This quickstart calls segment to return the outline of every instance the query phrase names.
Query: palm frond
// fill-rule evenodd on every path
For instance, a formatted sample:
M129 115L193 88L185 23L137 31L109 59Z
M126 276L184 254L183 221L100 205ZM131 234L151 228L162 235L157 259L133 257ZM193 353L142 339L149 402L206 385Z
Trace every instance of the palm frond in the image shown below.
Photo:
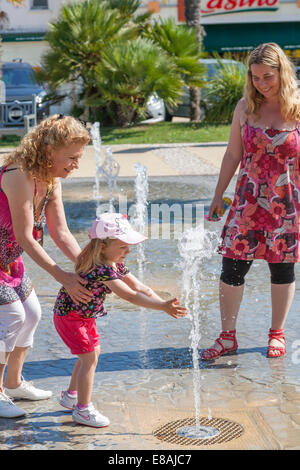
M104 53L102 65L97 66L97 87L101 96L106 96L109 101L122 102L130 104L134 106L138 103L144 105L151 94L155 92L168 103L174 106L180 100L181 94L181 88L183 83L172 61L165 52L161 51L159 47L152 41L144 38L138 38L138 39L115 45L108 51Z
M199 46L195 30L185 25L179 25L172 19L168 19L159 21L155 20L148 30L145 32L145 36L152 39L154 41L165 51L171 56L179 71L185 78L185 82L187 86L196 86L200 87L204 85L203 77L205 73L205 69L200 62L200 57Z

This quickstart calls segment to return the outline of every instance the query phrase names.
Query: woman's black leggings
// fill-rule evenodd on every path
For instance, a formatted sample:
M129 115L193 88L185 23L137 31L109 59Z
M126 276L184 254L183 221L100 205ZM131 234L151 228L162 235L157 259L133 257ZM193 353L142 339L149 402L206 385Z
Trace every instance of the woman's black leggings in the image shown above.
M220 279L225 283L234 286L238 286L243 285L245 281L245 277L249 270L253 261L240 260L223 257L222 268ZM294 263L268 263L271 275L271 283L276 284L286 284L294 282L295 278L294 269Z

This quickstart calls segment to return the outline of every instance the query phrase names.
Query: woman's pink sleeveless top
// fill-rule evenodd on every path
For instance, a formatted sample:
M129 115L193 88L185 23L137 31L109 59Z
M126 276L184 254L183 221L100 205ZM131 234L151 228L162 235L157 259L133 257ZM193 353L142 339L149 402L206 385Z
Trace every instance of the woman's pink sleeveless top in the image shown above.
M2 189L2 177L6 167L4 166L0 168L0 284L6 286L15 287L20 285L24 274L25 269L21 255L23 250L18 244L15 238L13 230L10 210L8 200Z

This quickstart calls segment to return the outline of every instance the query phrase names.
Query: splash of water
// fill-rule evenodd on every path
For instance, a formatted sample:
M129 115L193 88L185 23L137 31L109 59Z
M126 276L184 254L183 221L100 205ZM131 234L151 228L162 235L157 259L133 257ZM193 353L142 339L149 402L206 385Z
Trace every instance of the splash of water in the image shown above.
M200 385L201 381L198 350L201 337L200 325L201 313L201 280L203 277L203 264L204 260L210 259L216 251L216 248L219 241L216 232L210 232L205 230L203 224L196 227L184 231L178 243L178 248L181 258L180 266L182 271L183 303L188 309L188 317L191 323L191 328L190 335L193 365L193 385L196 427L191 431L184 430L185 433L191 434L196 433L195 438L206 438L203 428L200 424ZM212 437L209 431L206 436Z
M131 222L135 229L141 233L145 233L148 219L147 203L148 193L148 171L146 167L139 163L134 165L134 169L136 173L135 184L136 201L134 214ZM145 312L145 309L141 307L140 310L141 317L140 318L140 339L141 343L140 358L146 372L148 368L148 361L147 334L147 320L148 316ZM144 243L139 243L136 248L137 248L138 279L142 282L144 281L144 266L146 259L144 248Z
M114 213L114 197L113 192L117 187L117 180L120 168L119 164L114 160L112 153L111 148L106 149L107 156L102 165L100 169L101 174L104 176L107 181L109 189L109 211Z
M135 184L136 201L135 210L135 214L133 219L133 223L138 231L142 233L145 233L147 222L147 208L148 202L147 202L149 186L148 185L148 172L147 167L139 163L134 165L134 169L136 173ZM144 243L137 244L138 255L137 259L138 263L138 268L139 278L143 283L144 275L144 265L146 260L145 256L144 247Z
M100 190L99 174L98 170L101 166L102 162L101 145L100 123L96 121L91 127L90 132L92 139L93 146L95 151L95 184L93 188L93 197L96 202L96 213L97 215L101 197Z
M109 191L109 201L108 212L114 212L114 197L113 193L117 186L117 180L120 168L119 164L114 160L112 152L110 147L105 148L106 156L103 162L101 147L100 122L95 122L91 127L90 134L91 132L92 141L95 151L95 166L96 164L95 173L94 198L96 201L96 216L107 210L106 205L104 210L104 206L99 204L102 199L102 196L100 190L100 177L104 178L108 185Z

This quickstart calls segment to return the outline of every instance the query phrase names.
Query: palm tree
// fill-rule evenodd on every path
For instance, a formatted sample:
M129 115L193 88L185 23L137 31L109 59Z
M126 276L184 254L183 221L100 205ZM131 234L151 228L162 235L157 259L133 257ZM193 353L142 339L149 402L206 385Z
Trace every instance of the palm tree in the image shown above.
M54 93L60 86L71 82L81 84L81 90L78 97L88 108L88 118L94 120L99 112L103 112L104 108L111 117L118 116L119 122L123 125L131 116L134 120L144 109L147 98L154 91L172 105L179 101L182 83L181 77L172 59L153 41L140 37L143 29L142 19L133 15L140 2L135 0L86 0L63 6L60 18L50 25L50 29L46 36L50 49L42 58L42 66L39 78L48 82ZM142 15L146 22L150 15Z
M147 12L142 14L138 14L137 11L140 5L140 0L98 0L101 1L106 2L111 9L116 9L121 16L126 18L129 22L140 25L142 30L145 28L153 13Z
M195 29L198 42L199 54L200 54L201 49L202 35L203 31L201 27L201 0L184 0L185 8L185 13L186 21L187 25ZM190 117L191 121L200 122L200 88L192 86L190 89Z
M169 106L176 106L181 95L182 79L171 57L150 39L140 37L124 42L120 42L112 46L104 52L103 61L96 68L97 93L89 99L88 103L92 106L102 105L110 115L113 123L123 126L135 121L144 116L147 100L155 91Z
M60 18L50 25L50 29L45 38L51 48L43 55L41 71L38 75L40 80L48 81L55 97L55 90L65 84L72 83L81 83L82 97L87 98L96 92L96 66L102 62L103 55L108 46L118 40L126 40L136 33L133 28L125 29L127 19L121 16L117 10L108 8L106 1L87 0L63 6Z
M174 19L159 20L161 21L153 21L151 25L144 35L158 44L173 60L186 85L189 86L199 87L203 86L203 77L206 70L204 66L200 64L200 54L197 36L196 36L194 28L190 28L185 25L177 25Z

